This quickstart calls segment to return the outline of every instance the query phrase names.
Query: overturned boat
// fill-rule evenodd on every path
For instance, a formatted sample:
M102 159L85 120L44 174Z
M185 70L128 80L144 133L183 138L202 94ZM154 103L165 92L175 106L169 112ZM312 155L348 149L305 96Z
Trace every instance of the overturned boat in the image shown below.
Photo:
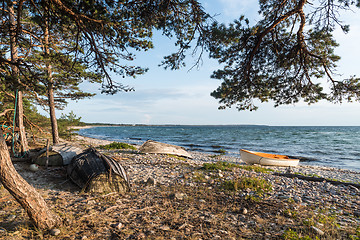
M287 167L296 166L298 165L300 160L298 159L292 159L285 155L272 154L252 151L241 149L240 151L241 159L246 163L252 165L252 164L256 164L270 166L283 166Z
M191 159L192 158L191 154L186 151L185 148L178 146L164 143L158 142L152 140L148 140L139 148L140 152L145 153L150 153L165 154L178 155L176 156L186 157Z

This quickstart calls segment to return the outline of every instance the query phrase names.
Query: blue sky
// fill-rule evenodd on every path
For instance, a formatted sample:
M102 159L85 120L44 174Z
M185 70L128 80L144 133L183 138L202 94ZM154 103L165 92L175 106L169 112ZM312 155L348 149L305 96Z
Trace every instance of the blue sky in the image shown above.
M65 110L57 113L58 117L63 113L73 111L77 116L81 116L83 121L88 122L143 124L250 124L283 125L360 125L360 103L344 103L340 105L325 102L321 102L310 106L304 103L282 106L274 108L272 103L259 104L259 109L254 112L245 111L239 112L234 108L223 110L217 110L219 105L216 99L211 97L210 93L220 85L221 81L210 78L211 73L220 67L216 61L208 59L206 54L203 58L203 65L198 69L189 70L194 60L190 58L187 68L177 71L165 70L158 66L164 56L174 51L171 41L160 36L156 36L154 41L155 45L154 49L145 53L137 53L137 58L134 64L148 67L149 71L145 75L132 79L123 79L115 76L114 80L127 84L135 88L135 92L121 93L111 96L98 93L99 86L86 84L83 86L86 90L100 94L92 98L69 103ZM360 76L360 70L358 56L360 56L360 47L358 43L360 38L360 15L358 11L354 13L348 12L344 17L345 22L351 25L350 32L346 35L339 29L335 34L340 47L335 52L342 57L339 63L338 72L343 74L344 78L353 75ZM253 22L259 18L256 13L258 9L255 1L235 0L212 0L210 1L201 1L206 10L212 14L220 14L217 19L224 22L230 22L245 13Z

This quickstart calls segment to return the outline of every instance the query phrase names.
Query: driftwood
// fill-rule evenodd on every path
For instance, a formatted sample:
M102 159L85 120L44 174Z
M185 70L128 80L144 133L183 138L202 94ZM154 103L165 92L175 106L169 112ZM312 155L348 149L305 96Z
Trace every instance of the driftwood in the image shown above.
M184 157L191 158L192 158L191 154L190 154L182 147L174 145L158 142L152 140L148 140L139 148L140 152L145 153L153 153L166 154L170 154Z
M345 182L333 180L328 179L321 177L313 177L296 174L288 173L273 173L274 175L291 178L296 178L308 181L321 182L326 182L330 183L334 185L338 185L351 186L355 187L359 189L360 189L360 184L353 183L349 182Z
M126 171L124 169L121 165L112 158L100 153L95 149L91 147L85 151L81 154L75 157L67 168L67 173L70 179L84 191L87 192L101 193L112 192L117 192L124 193L130 191L130 186Z

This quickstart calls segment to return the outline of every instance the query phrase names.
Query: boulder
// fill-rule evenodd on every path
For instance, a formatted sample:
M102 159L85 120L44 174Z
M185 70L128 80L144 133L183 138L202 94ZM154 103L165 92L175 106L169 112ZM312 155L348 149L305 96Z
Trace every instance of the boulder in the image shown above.
M191 154L188 153L185 149L185 148L178 146L164 143L158 142L152 140L148 140L139 148L140 152L145 153L149 153L168 154L175 155L190 158L192 158Z

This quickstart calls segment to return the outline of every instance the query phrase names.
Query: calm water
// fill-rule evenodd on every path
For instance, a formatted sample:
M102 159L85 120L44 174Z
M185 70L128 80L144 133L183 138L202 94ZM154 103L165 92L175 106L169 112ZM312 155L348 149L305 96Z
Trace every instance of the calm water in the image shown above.
M117 126L115 127L97 127L86 129L81 129L79 134L90 137L124 142L137 144L141 144L149 139L166 143L182 146L190 150L208 152L212 152L219 149L224 149L231 155L238 155L241 148L250 150L283 154L302 158L301 164L330 166L360 171L360 127L307 127L252 126Z

